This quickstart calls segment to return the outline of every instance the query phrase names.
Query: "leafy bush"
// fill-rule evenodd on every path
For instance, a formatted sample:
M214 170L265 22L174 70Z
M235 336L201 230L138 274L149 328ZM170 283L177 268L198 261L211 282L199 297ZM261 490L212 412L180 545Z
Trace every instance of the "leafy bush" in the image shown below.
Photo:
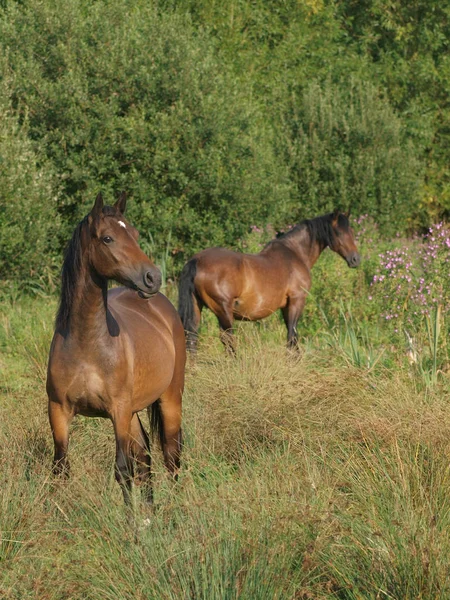
M301 97L292 101L292 115L288 124L292 138L289 158L292 172L302 207L300 213L320 214L337 207L346 208L351 207L356 214L368 213L374 216L385 233L392 234L397 231L405 231L418 205L420 172L415 150L406 137L400 120L376 87L367 82L351 80L340 84L313 82L307 86Z
M176 273L182 262L195 251L210 245L237 246L250 225L277 227L351 204L355 213L369 213L387 234L417 227L444 213L447 205L445 154L445 102L448 79L442 26L435 15L447 15L446 9L424 10L425 26L405 8L395 14L386 6L391 20L372 21L350 2L335 4L313 0L278 2L240 0L231 4L186 0L124 0L67 0L62 11L57 0L20 2L5 0L0 7L0 76L3 88L4 108L19 128L22 142L37 156L36 168L52 188L50 216L45 216L49 203L39 203L43 221L52 221L51 245L39 246L42 266L50 264L54 254L59 256L77 221L88 211L99 188L110 198L123 189L133 196L129 216L140 230L144 249L167 256L166 263ZM35 272L12 246L12 238L6 237L3 246L16 265L10 274ZM4 130L3 154L16 156L17 136L13 129ZM416 76L401 53L401 39L406 39L408 61L422 66ZM384 14L384 0L368 2L368 14ZM424 41L434 32L432 52Z
M19 277L29 280L51 267L55 251L53 236L57 230L58 220L55 209L58 196L57 182L47 161L38 160L38 155L28 137L27 122L19 125L17 119L7 107L4 86L0 91L0 254L0 279Z
M58 204L58 212L62 217L61 239L70 235L75 222L87 211L99 187L111 196L114 190L126 189L134 198L129 212L146 242L152 240L162 248L170 232L175 252L191 253L211 243L231 244L245 231L251 219L266 220L290 190L286 171L273 157L272 132L257 104L217 57L212 43L206 34L194 30L187 16L160 12L146 2L88 2L70 0L60 12L57 2L31 2L25 6L11 5L0 28L3 48L9 52L9 67L13 73L14 98L20 114L29 112L30 136L44 141L47 155L63 178L64 193Z

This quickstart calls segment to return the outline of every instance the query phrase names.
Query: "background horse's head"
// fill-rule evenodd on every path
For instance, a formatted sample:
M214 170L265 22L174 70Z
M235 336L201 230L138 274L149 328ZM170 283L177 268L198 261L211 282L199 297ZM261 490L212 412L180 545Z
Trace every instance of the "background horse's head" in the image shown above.
M139 233L123 216L126 206L126 197L123 193L113 207L104 206L102 195L98 194L93 208L88 216L89 232L91 239L89 246L89 262L95 273L103 279L113 279L130 288L137 290L139 295L144 298L149 298L159 291L161 284L161 274L159 270L140 248L137 242Z
M353 230L350 225L348 215L341 213L337 210L330 215L332 235L329 241L329 247L345 259L349 267L354 268L359 266L361 259L357 249Z

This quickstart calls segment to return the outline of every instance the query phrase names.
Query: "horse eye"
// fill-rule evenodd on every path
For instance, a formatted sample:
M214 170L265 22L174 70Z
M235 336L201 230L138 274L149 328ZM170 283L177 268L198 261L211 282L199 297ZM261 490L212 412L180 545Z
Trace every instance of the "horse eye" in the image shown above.
M113 240L110 236L106 236L103 238L103 242L106 244L110 244Z

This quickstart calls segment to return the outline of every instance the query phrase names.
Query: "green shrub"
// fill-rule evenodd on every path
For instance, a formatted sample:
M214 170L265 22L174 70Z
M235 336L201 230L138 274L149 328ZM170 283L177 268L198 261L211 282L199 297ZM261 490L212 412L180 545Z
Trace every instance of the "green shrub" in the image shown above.
M298 191L301 206L298 213L320 214L337 207L346 208L351 207L355 214L368 213L374 217L385 234L406 230L410 219L417 209L419 200L420 169L414 147L406 137L400 120L378 89L368 82L352 80L336 84L329 81L322 83L315 81L309 84L300 96L292 100L292 113L286 127L291 138L289 154L292 176Z
M194 30L188 16L160 12L146 2L88 2L70 0L60 12L57 2L31 2L25 6L11 5L0 28L1 45L9 54L8 68L13 72L15 100L19 113L29 112L30 137L45 141L46 154L63 178L64 193L57 206L62 219L61 237L65 240L71 233L75 223L88 209L97 190L101 187L111 198L113 191L124 189L133 196L129 214L145 240L163 248L170 231L175 252L191 253L211 243L232 244L246 229L251 221L268 219L290 190L286 170L273 155L272 131L257 104L216 55L214 44L206 33Z
M39 157L35 147L28 137L27 121L20 125L16 117L8 108L5 85L0 88L0 268L0 279L11 278L20 278L25 281L35 278L52 267L55 252L54 235L58 227L58 218L56 212L56 204L58 197L57 181L52 172L51 165Z

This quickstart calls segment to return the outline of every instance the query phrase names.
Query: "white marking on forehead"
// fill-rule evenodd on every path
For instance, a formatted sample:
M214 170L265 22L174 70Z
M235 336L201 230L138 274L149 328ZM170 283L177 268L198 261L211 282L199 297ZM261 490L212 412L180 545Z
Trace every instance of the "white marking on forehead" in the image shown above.
M118 223L120 226L126 229L126 226L124 222L119 220Z

